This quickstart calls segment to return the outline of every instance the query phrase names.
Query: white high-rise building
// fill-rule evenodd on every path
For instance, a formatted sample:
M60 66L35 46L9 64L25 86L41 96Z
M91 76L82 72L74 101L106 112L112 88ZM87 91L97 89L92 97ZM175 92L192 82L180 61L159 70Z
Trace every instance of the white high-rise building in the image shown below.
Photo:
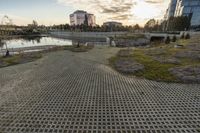
M70 14L70 24L73 25L78 25L87 24L89 26L96 26L96 19L94 15L95 14L90 14L85 11L79 10L76 11L72 14Z

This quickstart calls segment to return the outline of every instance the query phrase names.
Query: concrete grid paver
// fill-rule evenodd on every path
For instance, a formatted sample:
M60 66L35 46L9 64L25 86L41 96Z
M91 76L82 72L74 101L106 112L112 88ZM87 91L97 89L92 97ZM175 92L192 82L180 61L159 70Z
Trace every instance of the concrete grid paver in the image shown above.
M75 54L67 51L61 52L57 52L49 54L42 59L35 62L0 69L0 133L51 133L122 133L197 133L200 128L200 85L191 85L160 83L152 81L127 77L119 74L106 65L106 54L111 55L110 51L103 48L101 49L96 49L88 53L83 53ZM103 53L95 58L95 50Z

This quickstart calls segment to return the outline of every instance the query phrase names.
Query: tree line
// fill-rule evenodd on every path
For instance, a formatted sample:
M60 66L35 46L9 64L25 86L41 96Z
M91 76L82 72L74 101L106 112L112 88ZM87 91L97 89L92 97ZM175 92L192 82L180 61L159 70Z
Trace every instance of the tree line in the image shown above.
M158 21L154 19L151 19L142 27L137 24L133 26L108 26L104 25L100 26L99 25L95 26L90 26L85 23L81 25L73 26L72 26L68 24L64 24L49 26L48 29L53 30L63 30L67 31L84 32L102 32L127 31L131 32L138 31L144 31L149 32L156 31L160 32L173 31L186 31L190 29L191 27L191 16L189 15L190 16L185 16L171 17L167 20L162 21Z
M144 29L146 31L186 31L190 29L191 27L191 16L179 16L177 17L171 17L167 20L165 20L161 22L156 21L155 19L151 19L145 24Z
M74 25L72 26L68 24L62 24L58 25L48 26L48 29L51 30L60 30L67 31L82 32L107 32L122 31L129 31L131 32L142 29L142 27L141 27L137 24L133 26L108 26L104 25L100 26L98 25L94 26L90 26L86 24L76 25L76 26Z

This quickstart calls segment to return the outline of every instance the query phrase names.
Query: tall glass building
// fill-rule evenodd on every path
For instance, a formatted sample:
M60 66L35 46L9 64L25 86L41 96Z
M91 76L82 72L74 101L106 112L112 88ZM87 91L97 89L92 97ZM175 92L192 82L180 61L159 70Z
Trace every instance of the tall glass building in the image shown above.
M174 16L175 10L176 10L177 0L172 0L170 3L169 10L168 8L169 16Z
M169 19L170 17L174 16L176 8L177 2L177 0L171 0L168 8L166 11L166 13L164 17L165 20Z
M200 24L200 0L171 0L171 2L168 9L168 15L167 19L168 18L172 16L191 16L191 26L199 26Z

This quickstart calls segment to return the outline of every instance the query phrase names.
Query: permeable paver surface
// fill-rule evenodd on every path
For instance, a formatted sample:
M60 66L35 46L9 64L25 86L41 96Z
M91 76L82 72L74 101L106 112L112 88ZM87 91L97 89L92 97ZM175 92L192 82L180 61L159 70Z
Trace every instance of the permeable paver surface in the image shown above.
M196 133L200 132L200 85L191 85L160 83L147 80L128 77L121 75L110 68L107 64L107 58L113 55L118 50L105 47L98 47L87 53L73 53L66 51L57 52L48 54L43 58L35 62L3 68L0 69L0 133Z

